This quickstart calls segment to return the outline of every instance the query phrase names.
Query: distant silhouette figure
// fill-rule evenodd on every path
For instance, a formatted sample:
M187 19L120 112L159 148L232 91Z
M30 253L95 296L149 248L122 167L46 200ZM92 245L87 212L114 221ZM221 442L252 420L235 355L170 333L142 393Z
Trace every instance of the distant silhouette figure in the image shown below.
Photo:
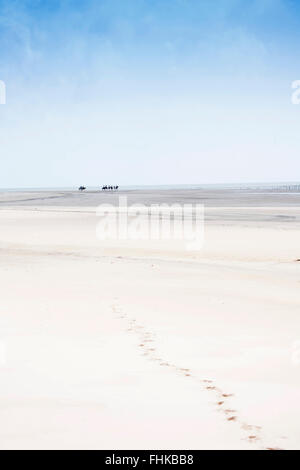
M82 191L86 190L86 187L85 186L81 186L77 189L80 191Z

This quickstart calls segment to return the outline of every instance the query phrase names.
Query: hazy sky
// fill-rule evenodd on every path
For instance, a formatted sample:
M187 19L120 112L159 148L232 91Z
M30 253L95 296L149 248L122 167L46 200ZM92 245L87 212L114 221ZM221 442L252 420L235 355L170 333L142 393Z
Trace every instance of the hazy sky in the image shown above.
M291 0L0 0L0 79L6 83L6 105L0 105L0 187L61 186L115 184L148 184L207 183L300 180L300 106L291 105L291 82L300 78L299 48L300 30L300 1Z

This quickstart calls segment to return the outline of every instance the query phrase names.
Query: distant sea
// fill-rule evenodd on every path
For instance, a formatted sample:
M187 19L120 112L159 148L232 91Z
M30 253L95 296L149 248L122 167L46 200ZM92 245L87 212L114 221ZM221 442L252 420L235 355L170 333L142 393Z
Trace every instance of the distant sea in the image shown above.
M215 184L188 184L166 185L120 185L119 190L163 190L204 189L217 189L221 190L224 189L259 190L284 187L287 186L291 186L300 185L300 182L288 182L268 182L264 183L260 182L246 183L237 183ZM78 190L79 184L78 186L68 187L27 187L5 188L0 188L0 192L6 192L49 191L74 191ZM103 186L90 186L86 185L87 190L94 191L101 189Z

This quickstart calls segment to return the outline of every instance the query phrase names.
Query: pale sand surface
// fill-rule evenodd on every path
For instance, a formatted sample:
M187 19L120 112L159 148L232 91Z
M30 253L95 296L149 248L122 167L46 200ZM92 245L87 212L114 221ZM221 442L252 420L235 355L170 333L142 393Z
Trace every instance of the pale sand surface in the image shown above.
M118 194L56 192L0 193L0 339L6 350L6 359L0 366L0 447L4 449L19 448L90 448L223 449L300 448L300 365L293 363L293 344L300 339L300 262L300 194L279 194L230 191L171 191L133 191L126 193L131 202L149 203L168 202L197 202L206 204L205 246L203 252L189 252L178 242L102 242L97 240L95 207L102 202L117 201Z

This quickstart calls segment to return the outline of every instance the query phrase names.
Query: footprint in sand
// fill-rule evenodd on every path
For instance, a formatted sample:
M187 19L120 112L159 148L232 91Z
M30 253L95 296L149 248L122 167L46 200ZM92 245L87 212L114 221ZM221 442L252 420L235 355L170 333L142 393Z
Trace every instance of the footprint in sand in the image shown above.
M260 441L260 438L258 436L254 435L249 435L251 436L248 436L247 440L252 443L252 442L254 443Z
M184 373L182 374L186 375L190 373L190 369L186 368L181 368L174 366L174 368L180 373Z
M260 426L245 424L247 423L243 423L241 427L243 427L241 428L247 431L252 431L250 430L260 431L261 429L261 427Z
M226 414L231 414L236 413L236 410L229 409L225 409L224 412Z

